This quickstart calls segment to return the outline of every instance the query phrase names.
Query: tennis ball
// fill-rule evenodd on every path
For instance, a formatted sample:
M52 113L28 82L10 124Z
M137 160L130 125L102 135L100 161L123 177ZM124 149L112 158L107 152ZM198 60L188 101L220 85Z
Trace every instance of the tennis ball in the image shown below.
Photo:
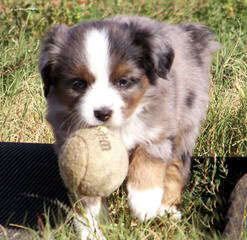
M111 132L108 128L100 126L91 128L81 129L75 132L66 140L59 153L59 166L60 174L66 187L72 192L76 192L77 194L89 196L100 196L105 197L109 195L121 185L127 175L129 162L128 161L128 153L120 139Z

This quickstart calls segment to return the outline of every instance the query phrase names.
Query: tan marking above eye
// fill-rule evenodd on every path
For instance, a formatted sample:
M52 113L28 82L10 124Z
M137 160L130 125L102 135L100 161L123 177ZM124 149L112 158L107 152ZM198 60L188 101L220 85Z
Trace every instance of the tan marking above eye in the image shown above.
M86 66L87 65L81 64L77 64L79 65L74 66L71 72L70 73L71 77L70 79L76 78L80 79L84 79L82 80L88 83L91 84L95 82L95 77L93 75Z
M110 81L113 82L114 82L126 76L130 71L129 66L126 64L122 63L120 64L116 65L118 66L113 67L113 70L110 75Z
M95 82L95 78L94 77L90 72L86 66L82 66L82 68L80 70L80 74L82 79L87 82L90 83L91 83Z
M149 82L146 76L142 76L144 77L140 78L141 84L139 84L137 88L134 89L136 90L129 92L131 93L124 93L124 94L123 98L126 104L124 108L122 109L125 116L128 117L133 114L133 113L141 101L141 100L149 86L150 86Z

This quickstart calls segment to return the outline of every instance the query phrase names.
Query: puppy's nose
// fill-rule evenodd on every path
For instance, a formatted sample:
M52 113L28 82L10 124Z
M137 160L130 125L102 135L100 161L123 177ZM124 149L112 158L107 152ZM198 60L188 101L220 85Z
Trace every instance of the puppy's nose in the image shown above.
M104 122L108 120L111 116L113 111L111 109L105 108L100 108L102 109L94 110L94 114L97 119Z

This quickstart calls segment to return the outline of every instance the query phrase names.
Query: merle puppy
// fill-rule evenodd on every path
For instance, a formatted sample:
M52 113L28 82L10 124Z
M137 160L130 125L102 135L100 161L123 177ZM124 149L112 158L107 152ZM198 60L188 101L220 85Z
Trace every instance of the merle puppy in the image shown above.
M219 44L212 40L213 34L207 27L197 24L186 24L172 25L142 17L128 16L118 16L113 18L97 21L92 21L78 24L72 27L61 25L54 26L43 40L39 66L44 86L44 93L48 103L47 119L53 129L58 151L68 135L77 129L100 125L105 125L117 134L122 140L129 152L130 160L129 172L127 180L128 202L134 216L143 221L163 214L168 211L176 218L180 218L180 213L177 208L180 200L182 191L188 179L190 170L190 157L207 110L208 102L210 61L212 53L219 49ZM80 197L86 213L82 216L79 212L76 225L81 239L94 238L104 238L101 233L97 224L97 219L103 207L104 199L84 196Z

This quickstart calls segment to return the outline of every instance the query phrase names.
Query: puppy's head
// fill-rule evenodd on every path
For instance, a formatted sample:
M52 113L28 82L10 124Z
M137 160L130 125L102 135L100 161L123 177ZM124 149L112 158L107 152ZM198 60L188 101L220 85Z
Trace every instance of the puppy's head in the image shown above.
M171 66L174 55L173 51L164 40L159 40L151 27L142 27L141 24L129 23L130 24L116 22L112 21L102 21L83 23L70 28L65 25L55 26L51 30L47 35L43 42L39 66L44 85L44 93L48 101L48 120L54 117L57 111L61 115L71 113L75 114L77 120L84 126L92 126L104 124L114 127L119 127L130 117L135 113L141 103L146 92L150 87L155 85L157 78L165 78Z

